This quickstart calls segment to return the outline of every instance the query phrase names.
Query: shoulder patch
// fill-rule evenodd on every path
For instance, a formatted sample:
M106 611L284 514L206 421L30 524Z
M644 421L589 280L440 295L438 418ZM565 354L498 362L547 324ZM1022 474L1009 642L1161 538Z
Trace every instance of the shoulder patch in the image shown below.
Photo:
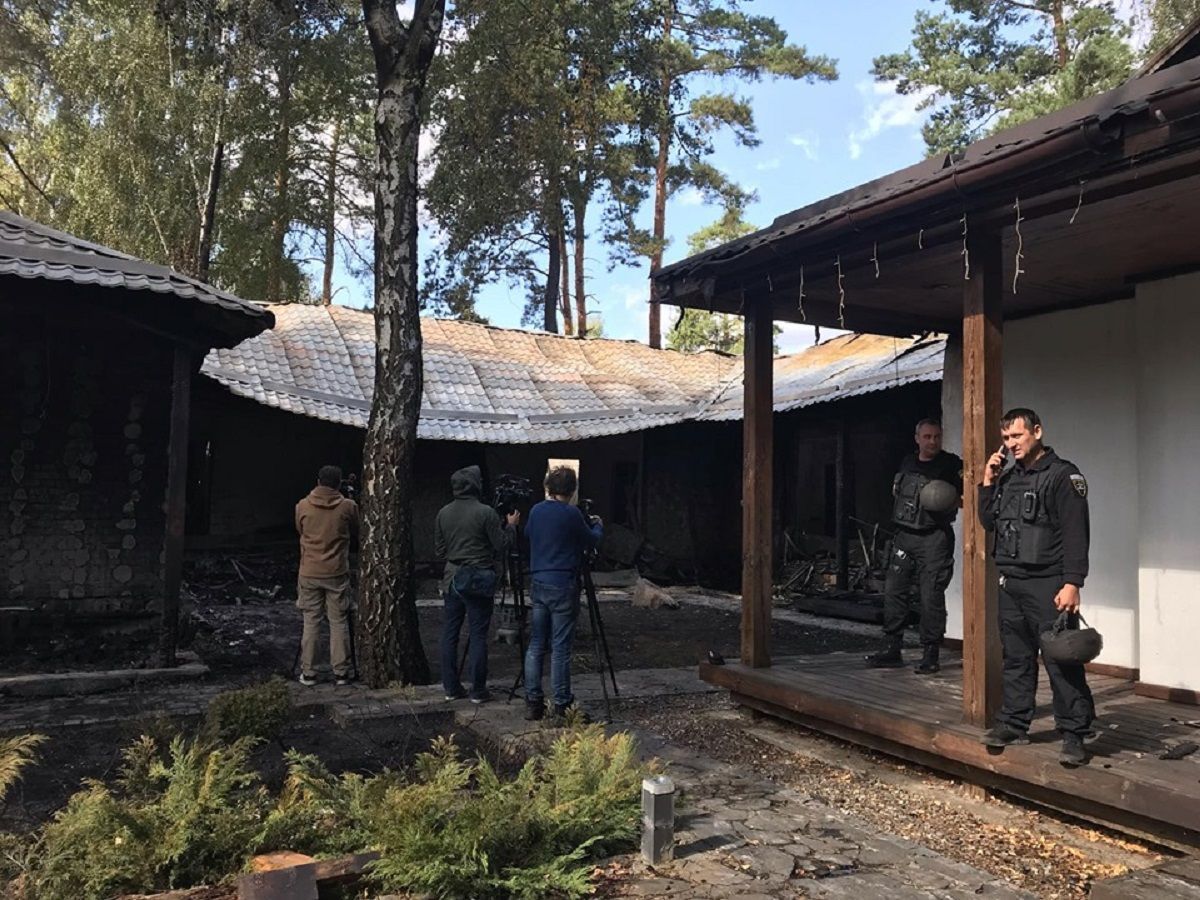
M1088 492L1088 488L1086 480L1082 474L1075 473L1069 476L1072 485L1075 491L1082 497L1086 498Z

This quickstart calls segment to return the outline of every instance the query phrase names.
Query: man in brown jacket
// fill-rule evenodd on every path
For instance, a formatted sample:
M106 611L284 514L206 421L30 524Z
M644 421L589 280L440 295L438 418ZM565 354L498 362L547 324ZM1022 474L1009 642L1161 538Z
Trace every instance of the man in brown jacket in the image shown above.
M340 494L342 472L337 466L326 465L319 470L316 487L296 505L295 519L300 542L300 560L297 588L297 605L303 615L300 683L307 685L316 685L315 660L321 617L327 614L330 627L330 662L338 685L351 683L347 614L351 604L349 569L349 546L352 534L359 526L358 504Z

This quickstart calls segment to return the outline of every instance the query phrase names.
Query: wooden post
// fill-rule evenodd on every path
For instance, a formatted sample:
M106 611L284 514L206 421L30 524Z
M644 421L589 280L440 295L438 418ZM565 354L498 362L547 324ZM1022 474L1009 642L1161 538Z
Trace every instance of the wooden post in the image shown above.
M989 232L969 241L970 279L965 283L963 319L963 444L964 473L963 546L963 698L965 721L976 726L988 726L999 708L1001 697L1001 656L998 619L998 583L995 567L988 551L989 540L979 521L977 486L981 482L985 461L999 444L999 419L1001 415L1003 366L1001 293L1002 265L1000 236Z
M179 617L179 598L182 574L186 513L187 464L190 414L190 388L193 360L192 350L183 344L176 344L174 355L167 472L164 584L159 654L161 667L172 667L176 665Z
M843 411L839 417L837 439L835 470L836 560L837 564L836 585L839 590L847 590L849 573L849 552L848 469L847 461L848 451L848 422Z
M743 473L743 541L741 663L756 668L770 666L769 639L772 606L773 430L773 321L769 305L746 305L744 324L744 404Z

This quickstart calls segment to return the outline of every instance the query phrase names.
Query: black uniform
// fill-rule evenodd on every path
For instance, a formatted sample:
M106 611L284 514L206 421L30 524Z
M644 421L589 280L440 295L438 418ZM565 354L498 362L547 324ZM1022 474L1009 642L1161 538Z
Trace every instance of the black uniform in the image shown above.
M930 461L921 461L916 451L903 459L893 485L894 502L893 521L897 528L885 581L884 633L898 642L910 611L906 594L915 579L918 587L921 607L920 639L925 646L939 646L945 634L946 616L945 590L952 576L954 561L954 539L952 524L957 514L957 507L946 513L934 514L922 508L919 497L921 489L931 481L940 480L953 485L962 494L962 460L953 453L942 451Z
M1023 732L1028 730L1034 714L1038 670L1039 634L1052 626L1058 615L1053 598L1066 583L1082 587L1088 572L1089 524L1086 481L1077 468L1048 449L1030 467L1016 466L1004 473L993 487L979 487L979 516L985 529L995 532L993 552L1000 575L999 611L1003 656L1003 705L998 721ZM1094 717L1094 705L1083 666L1044 661L1051 683L1056 727L1063 733L1086 734Z

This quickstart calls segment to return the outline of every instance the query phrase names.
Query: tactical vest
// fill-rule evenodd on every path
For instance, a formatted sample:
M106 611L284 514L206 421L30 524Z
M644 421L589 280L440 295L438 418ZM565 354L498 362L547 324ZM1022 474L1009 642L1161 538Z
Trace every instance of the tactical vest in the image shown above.
M914 529L932 529L940 523L921 507L920 494L923 487L933 479L914 471L904 471L896 475L894 482L894 496L893 519L897 524Z
M1052 463L1032 473L1017 465L1001 482L994 495L995 525L994 556L998 565L1036 568L1062 563L1061 537L1049 518L1046 499L1053 474L1058 465Z

